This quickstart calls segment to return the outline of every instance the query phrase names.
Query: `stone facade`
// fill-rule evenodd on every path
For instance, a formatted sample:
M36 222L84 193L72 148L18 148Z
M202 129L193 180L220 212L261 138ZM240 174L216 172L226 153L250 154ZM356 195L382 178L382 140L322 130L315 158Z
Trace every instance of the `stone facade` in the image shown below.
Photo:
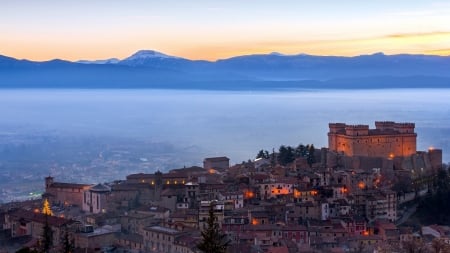
M379 157L392 159L396 157L404 157L412 155L416 153L416 143L417 135L414 131L415 123L398 123L389 121L377 122L375 122L376 129L369 129L369 125L347 125L343 123L330 123L328 137L330 151L341 152L348 156L356 156Z
M230 159L226 157L214 157L210 158L205 158L203 162L203 168L207 170L213 169L218 170L225 170L229 168L229 161Z
M54 182L54 177L45 177L45 192L43 195L44 198L49 198L50 202L55 204L74 205L82 207L83 203L83 197L84 191L87 191L90 187L90 185L86 184L65 183L59 182Z

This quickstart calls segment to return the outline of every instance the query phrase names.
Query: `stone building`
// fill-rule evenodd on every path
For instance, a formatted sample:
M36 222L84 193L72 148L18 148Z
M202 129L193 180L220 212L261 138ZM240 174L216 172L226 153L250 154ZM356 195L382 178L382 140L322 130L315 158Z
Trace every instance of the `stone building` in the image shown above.
M151 252L166 252L171 253L175 251L174 243L177 237L183 235L185 232L165 227L159 226L152 226L150 227L145 227L143 233L144 242L145 248Z
M111 188L109 186L102 184L97 184L97 185L90 187L89 190L83 192L83 201L82 210L87 212L96 214L99 213L105 213L107 210L109 196L111 192Z
M21 209L17 209L9 211L5 215L5 220L4 229L9 229L11 234L10 233L11 238L24 236L28 235L37 240L42 240L43 232L44 227L46 223L49 225L52 230L54 235L63 235L64 231L69 227L74 224L74 221L54 216L47 216L39 212L35 212ZM59 245L63 242L61 236L53 236L53 245Z
M214 157L210 158L205 158L203 162L203 168L207 170L213 169L216 170L225 170L229 168L229 161L230 159L226 157Z
M45 177L45 192L43 195L44 198L48 198L51 203L57 204L70 205L74 205L82 207L83 201L83 193L89 189L91 185L85 184L65 183L59 182L55 182L53 177Z
M330 151L341 152L348 156L356 156L381 157L393 159L395 157L404 157L412 155L416 153L416 141L417 135L414 131L415 123L398 123L390 121L375 121L376 129L369 129L369 125L347 125L343 123L330 123L328 137L329 147Z

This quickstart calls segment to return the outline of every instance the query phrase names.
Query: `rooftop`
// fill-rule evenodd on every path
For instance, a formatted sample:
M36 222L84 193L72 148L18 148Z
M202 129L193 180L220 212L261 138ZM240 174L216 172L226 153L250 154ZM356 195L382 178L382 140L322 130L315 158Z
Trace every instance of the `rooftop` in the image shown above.
M168 234L174 235L182 233L182 231L180 231L170 228L158 226L151 226L149 227L145 227L144 229L148 231L152 231L157 232Z

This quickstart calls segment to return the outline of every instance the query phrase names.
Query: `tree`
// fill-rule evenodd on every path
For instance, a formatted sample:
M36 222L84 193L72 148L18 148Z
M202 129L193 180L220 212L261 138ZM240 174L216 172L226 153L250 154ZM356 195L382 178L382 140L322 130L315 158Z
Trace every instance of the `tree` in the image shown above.
M258 153L256 157L256 158L260 158L269 159L270 157L269 152L266 150L261 149Z
M295 150L295 153L296 157L305 157L307 155L307 151L306 146L302 145L304 144L299 144Z
M413 241L404 241L402 244L402 248L404 253L424 253L429 252L429 251L426 245L421 241L411 240Z
M41 252L44 253L48 253L52 247L53 245L53 232L48 222L48 216L47 214L43 214L45 215L45 223L43 229L42 239L41 246Z
M286 165L294 161L295 159L294 153L294 149L292 147L288 146L287 147L283 145L279 147L278 162L282 165Z
M32 249L29 248L29 247L26 247L22 248L15 252L18 253L38 253L36 250Z
M226 235L221 233L219 229L219 226L217 222L217 218L214 213L214 209L215 203L212 202L210 206L208 219L207 220L207 228L201 232L202 237L202 241L197 245L197 248L206 253L225 253L229 243L226 239Z
M308 149L307 160L307 162L310 167L312 167L312 164L316 162L315 155L314 156L315 149L313 144L311 144Z
M74 241L73 237L71 240L68 231L67 227L64 232L64 234L62 240L63 243L62 248L63 246L62 251L64 253L72 253L75 248Z
M450 181L446 170L441 169L438 173L435 184L436 185L435 192L432 196L422 199L419 205L417 210L419 215L417 216L425 223L434 223L446 225L450 225L450 217L448 214L450 211Z

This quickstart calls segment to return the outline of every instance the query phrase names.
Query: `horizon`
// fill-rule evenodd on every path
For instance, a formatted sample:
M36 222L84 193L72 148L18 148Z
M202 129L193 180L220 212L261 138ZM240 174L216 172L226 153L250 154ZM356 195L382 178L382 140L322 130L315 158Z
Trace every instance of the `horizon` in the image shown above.
M297 56L327 57L337 57L348 58L364 56L372 56L376 55L393 56L405 55L418 56L423 56L450 57L450 55L428 54L422 54L418 53L414 54L406 53L391 54L387 54L383 52L376 52L364 54L354 55L325 55L313 54L301 53L285 54L277 52L278 51L263 53L247 54L237 55L233 55L226 58L214 59L210 60L206 59L195 59L187 58L176 55L166 54L165 52L153 49L140 49L123 58L114 57L114 56L98 59L80 59L72 60L60 58L55 58L40 60L36 60L24 58L20 58L10 55L0 54L0 56L9 57L18 60L26 60L36 62L44 62L56 60L60 60L69 62L78 63L84 61L97 61L110 60L115 59L121 61L126 59L142 51L153 51L157 53L161 53L171 57L184 59L194 61L200 60L201 61L214 62L222 60L225 60L237 57L253 56L262 55L274 55L282 57L284 56L288 57Z
M140 49L151 49L192 60L204 60L213 61L242 55L265 54L276 52L289 55L302 53L310 55L331 56L350 56L367 55L382 52L387 55L406 54L436 55L445 56L450 55L450 29L446 24L450 23L450 3L443 1L391 1L363 2L352 0L341 2L327 0L311 2L307 1L279 1L275 3L270 1L199 1L183 3L173 1L163 2L135 0L131 2L111 1L107 4L83 0L75 2L61 2L45 0L39 2L23 0L0 3L3 13L0 17L0 29L4 35L0 41L1 54L20 59L39 61L58 59L71 61L115 58L124 59Z

